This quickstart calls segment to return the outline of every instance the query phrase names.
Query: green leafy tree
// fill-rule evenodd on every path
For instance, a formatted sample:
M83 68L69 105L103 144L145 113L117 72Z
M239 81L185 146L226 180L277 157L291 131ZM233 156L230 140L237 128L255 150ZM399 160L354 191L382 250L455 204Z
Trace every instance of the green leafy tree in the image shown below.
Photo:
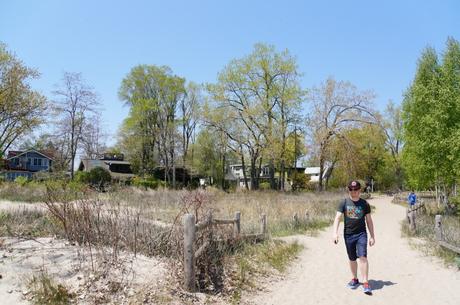
M175 188L175 173L177 125L176 112L179 103L185 96L184 79L174 75L169 67L164 66L160 67L145 65L140 65L133 68L123 80L119 92L119 96L130 108L129 116L125 121L122 130L121 140L126 141L123 146L131 149L127 152L142 175L152 172L155 163L165 166L165 180ZM131 139L134 135L138 139Z
M219 75L217 84L208 85L208 91L212 100L210 106L210 112L205 119L208 124L226 135L233 150L240 155L244 170L246 166L245 158L249 159L250 180L252 189L258 189L260 171L263 162L267 162L269 166L270 186L276 188L274 176L275 170L275 160L280 159L285 166L286 140L292 126L298 118L298 110L303 99L304 94L299 84L299 76L295 59L287 51L277 52L273 46L261 44L256 44L253 52L249 55L240 59L232 60Z
M437 190L448 196L458 177L459 151L458 147L460 130L460 91L459 87L460 75L460 47L458 41L448 38L441 63L434 48L429 47L424 50L418 62L417 69L414 79L403 100L404 137L405 143L403 151L403 163L407 174L408 184L412 187L426 188L434 185Z
M6 45L0 43L0 153L4 155L13 143L21 137L31 132L35 128L44 122L47 106L46 98L36 91L31 88L30 81L39 77L39 72L26 66L13 54L7 50Z

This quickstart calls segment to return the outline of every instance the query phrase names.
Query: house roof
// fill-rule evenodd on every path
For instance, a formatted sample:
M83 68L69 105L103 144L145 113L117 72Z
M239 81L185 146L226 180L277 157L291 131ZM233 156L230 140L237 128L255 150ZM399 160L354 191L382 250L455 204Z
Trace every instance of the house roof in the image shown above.
M41 155L46 158L50 160L54 160L51 153L47 151L40 151L33 149L27 149L29 150L21 151L9 151L7 156L7 160L9 160L13 158L15 158L30 152L34 152Z
M114 172L110 170L110 165L115 164L131 165L130 164L130 162L126 161L103 160L98 159L82 159L79 165L78 170L83 171L83 170L88 171L96 167L101 167L107 170L113 178L122 179L131 178L129 177L134 177L134 174L130 173L122 173Z

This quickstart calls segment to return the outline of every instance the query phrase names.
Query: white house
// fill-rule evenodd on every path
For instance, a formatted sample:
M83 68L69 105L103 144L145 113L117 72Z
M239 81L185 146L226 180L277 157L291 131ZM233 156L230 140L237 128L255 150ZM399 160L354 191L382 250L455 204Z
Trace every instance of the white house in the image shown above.
M306 167L305 172L306 175L310 177L310 182L319 182L320 167ZM330 173L331 169L330 167L326 165L323 171L323 179L326 179Z

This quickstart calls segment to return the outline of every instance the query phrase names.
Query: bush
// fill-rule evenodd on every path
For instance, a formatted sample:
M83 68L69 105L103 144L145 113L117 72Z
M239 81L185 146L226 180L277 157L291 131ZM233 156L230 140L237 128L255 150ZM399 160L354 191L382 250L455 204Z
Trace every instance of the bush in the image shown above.
M75 181L79 182L80 183L86 184L90 184L90 173L88 172L81 171L77 171L75 174Z
M89 179L91 184L94 185L103 185L111 181L111 176L109 172L105 169L101 167L96 167L92 169L91 169L89 173Z
M28 180L29 179L23 176L18 176L14 181L21 186L25 186L27 184Z
M307 175L299 173L294 173L294 174L292 178L292 190L294 191L298 190L307 189L308 187L309 181L309 177L308 179Z
M152 177L144 178L138 177L134 177L132 180L132 185L133 185L137 187L141 187L146 189L150 188L151 189L155 189L159 187L165 187L166 185L166 183L164 181L158 180Z
M259 189L262 190L269 190L270 188L270 183L268 182L261 182L259 185Z

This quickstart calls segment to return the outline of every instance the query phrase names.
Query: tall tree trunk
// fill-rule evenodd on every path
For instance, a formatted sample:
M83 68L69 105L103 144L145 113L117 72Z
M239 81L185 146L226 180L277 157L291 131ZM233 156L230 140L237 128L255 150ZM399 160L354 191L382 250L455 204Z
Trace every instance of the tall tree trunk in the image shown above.
M285 162L282 158L280 166L280 175L279 186L279 190L284 191L285 191L285 166L284 162Z
M225 188L225 178L226 166L225 161L226 163L225 153L223 153L222 156L221 161L222 159L222 170L221 187L223 191Z
M275 175L275 171L274 160L272 159L270 159L269 164L269 171L270 187L273 191L274 190L278 187L276 187Z
M248 191L249 189L248 181L246 173L246 168L244 156L245 155L241 154L242 168L244 181L245 187Z
M319 163L320 167L319 176L319 180L318 189L320 192L323 191L323 181L324 163L324 158L322 154L320 156L320 161Z

